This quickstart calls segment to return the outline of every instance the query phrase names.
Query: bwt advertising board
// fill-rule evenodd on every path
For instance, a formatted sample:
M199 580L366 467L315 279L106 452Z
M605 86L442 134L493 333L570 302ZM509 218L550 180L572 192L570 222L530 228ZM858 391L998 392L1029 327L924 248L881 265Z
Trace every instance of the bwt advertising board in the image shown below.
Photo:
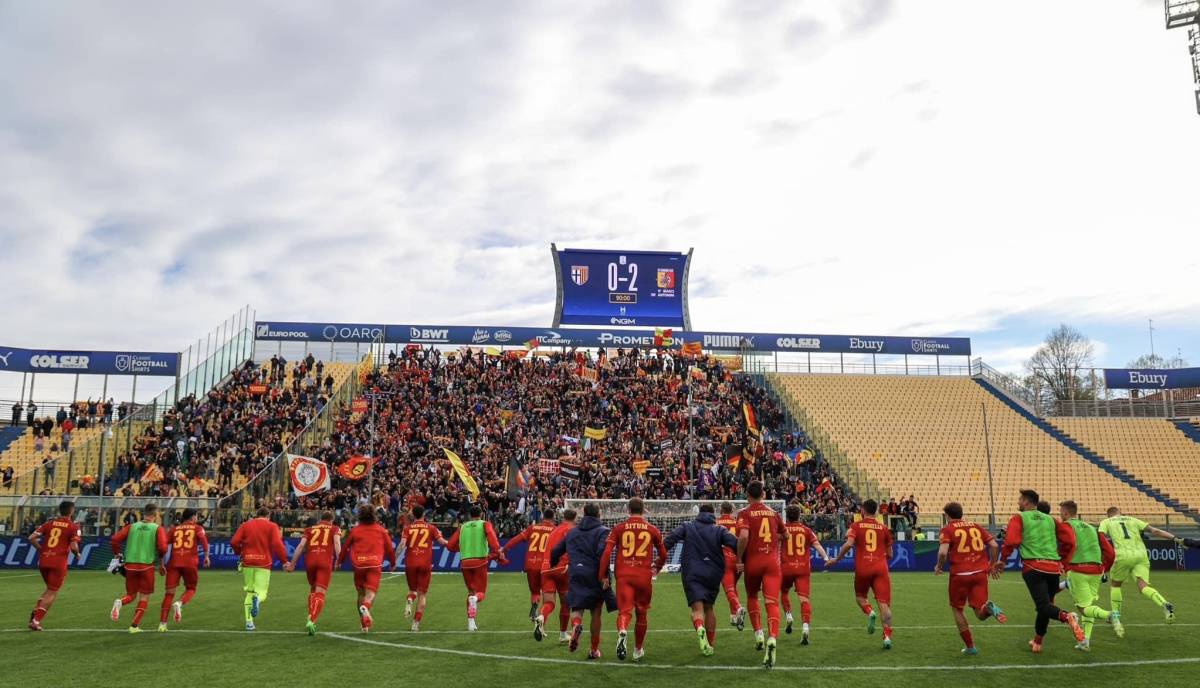
M508 327L485 326L350 324L261 321L256 324L256 339L263 341L288 341L314 344L333 342L365 343L378 342L381 336L386 344L456 345L477 346L518 346L534 340L541 346L568 347L654 347L654 332L616 329ZM673 331L674 345L698 341L705 350L746 350L754 352L801 352L899 355L940 355L969 356L971 352L970 338L957 337L904 337L896 336L684 331Z
M890 566L892 571L931 572L936 565L938 545L936 541L905 541L895 543L895 551ZM1152 540L1147 545L1151 568L1155 570L1200 570L1200 550L1193 549L1181 550L1171 542ZM37 553L27 539L22 537L0 537L0 568L37 568ZM81 543L81 557L70 557L70 567L95 570L105 568L112 556L108 538L96 538L88 537ZM227 538L215 538L209 541L213 569L235 569L238 561ZM434 570L440 572L454 572L459 570L459 556L435 544L433 558ZM523 570L526 544L522 543L508 553L509 563L501 567L496 561L491 564L491 571L519 572ZM831 571L852 571L854 567L853 552ZM1006 563L1006 570L1020 570L1020 560L1015 552ZM290 557L300 539L288 538L285 542ZM812 560L813 572L820 572L825 568L814 554ZM826 551L836 552L843 542L825 542ZM682 544L671 553L671 563L678 564ZM399 564L403 568L403 556ZM349 564L342 568L349 569Z
M1167 389L1200 388L1200 368L1181 368L1177 369L1104 369L1105 386L1111 389Z
M26 349L14 347L0 347L0 372L119 375L176 376L179 369L179 353L157 352L74 351L60 350Z
M691 253L570 249L558 250L552 245L557 281L557 298L554 325L589 325L652 326L685 328L690 325L687 310L687 290L688 270Z

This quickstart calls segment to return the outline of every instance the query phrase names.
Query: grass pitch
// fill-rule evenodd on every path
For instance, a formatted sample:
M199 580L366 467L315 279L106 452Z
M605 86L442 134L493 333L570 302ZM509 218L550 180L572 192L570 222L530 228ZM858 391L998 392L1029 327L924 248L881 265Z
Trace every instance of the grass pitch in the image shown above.
M199 594L168 633L156 633L162 578L138 636L125 634L133 610L127 607L116 625L107 616L113 599L123 592L123 579L100 572L72 571L40 634L25 630L28 614L43 585L36 571L0 571L0 686L126 686L140 682L213 686L294 685L313 686L432 685L482 681L494 685L612 686L613 682L684 681L690 686L726 686L752 680L754 685L873 686L952 685L956 686L1117 685L1195 686L1200 665L1199 617L1190 604L1200 598L1200 576L1193 573L1154 573L1154 584L1179 609L1175 625L1165 625L1160 610L1139 594L1127 592L1123 615L1129 632L1118 640L1106 624L1096 624L1091 654L1075 651L1067 628L1053 623L1042 656L1031 655L1026 642L1032 636L1033 608L1018 573L1009 572L992 586L992 597L1010 616L1006 627L991 621L971 624L981 656L965 658L946 601L947 578L924 574L894 575L895 649L881 650L881 634L867 635L864 618L853 601L851 574L818 573L813 576L813 645L800 646L798 604L795 634L781 635L776 669L763 671L750 629L740 633L728 626L728 611L723 598L718 601L719 630L715 657L700 657L677 575L661 575L656 585L644 663L615 660L615 614L606 615L601 661L586 661L587 633L580 651L573 655L557 643L557 616L548 623L548 639L535 643L527 617L530 602L523 574L492 574L487 600L480 606L478 633L466 632L464 587L459 575L435 575L421 633L411 633L402 612L406 589L403 576L385 575L374 610L375 626L369 634L360 633L351 576L335 573L317 638L304 635L307 589L304 573L275 573L254 634L243 631L241 577L236 571L201 571ZM1070 604L1065 592L1057 601Z

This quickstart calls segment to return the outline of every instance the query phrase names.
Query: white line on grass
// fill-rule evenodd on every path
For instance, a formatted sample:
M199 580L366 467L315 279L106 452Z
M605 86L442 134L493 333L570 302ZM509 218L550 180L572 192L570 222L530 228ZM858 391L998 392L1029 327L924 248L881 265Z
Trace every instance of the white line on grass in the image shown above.
M980 665L875 666L832 666L824 665L802 666L776 666L773 671L838 672L950 671L988 671L1007 670L1104 668L1140 666L1191 664L1200 663L1200 657L1186 658L1080 663ZM681 665L625 663L602 663L554 658L519 656L451 649L382 641L333 633L323 633L328 637L369 645L460 656L547 664L618 668L623 667L695 671L744 671L752 667L745 665Z
M405 630L372 630L370 635L401 635L414 637L435 636L532 635L532 630L494 630L482 629L477 631L455 630L423 630L416 632ZM263 630L249 631L230 629L216 629L172 628L169 633L228 634L250 635L255 634L278 635L305 635L307 631ZM126 627L109 627L105 628L48 628L43 630L49 632L127 632ZM893 626L897 631L938 631L957 630L955 625L922 625L918 626ZM1020 630L1027 631L1029 627L1014 624L1002 625L991 624L972 627L972 632L980 630ZM828 627L814 626L813 631L863 632L863 626L848 626ZM648 629L649 634L683 634L694 635L695 631L691 629ZM1150 627L1164 627L1162 623L1126 623L1125 628ZM0 629L0 633L13 633L28 632L27 628ZM1173 627L1195 627L1200 625L1196 623L1175 623ZM731 629L720 629L723 638L736 632Z

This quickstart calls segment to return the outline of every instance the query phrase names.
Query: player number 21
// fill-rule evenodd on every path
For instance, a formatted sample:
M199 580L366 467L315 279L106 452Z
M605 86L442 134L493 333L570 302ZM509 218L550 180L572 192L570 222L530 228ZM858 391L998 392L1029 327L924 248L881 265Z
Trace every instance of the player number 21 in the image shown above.
M624 531L622 535L621 543L622 547L622 556L627 558L635 556L640 557L644 557L648 553L651 542L651 535L647 532L642 532Z
M968 530L958 530L957 533L959 539L957 551L961 553L967 553L971 551L981 551L985 548L982 536L978 529L972 528ZM968 545L968 538L969 540L969 548Z

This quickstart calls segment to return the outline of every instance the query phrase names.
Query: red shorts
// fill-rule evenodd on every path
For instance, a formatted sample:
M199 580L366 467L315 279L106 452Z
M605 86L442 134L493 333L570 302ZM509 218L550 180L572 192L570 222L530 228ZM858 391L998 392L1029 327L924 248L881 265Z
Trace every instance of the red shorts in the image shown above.
M746 591L748 598L756 597L761 590L764 597L772 601L778 601L781 584L781 574L778 559L752 559L747 561L744 571Z
M891 605L891 588L889 571L885 568L879 569L855 572L855 592L857 596L865 598L869 591L873 591L877 603Z
M406 566L405 573L407 586L410 592L423 593L427 593L431 582L432 568L428 567L415 568Z
M781 591L785 594L794 588L796 593L802 597L810 597L811 575L809 571L787 571L785 570L782 575Z
M373 591L377 591L381 580L381 567L371 567L367 568L354 568L354 584L357 589L363 589Z
M195 567L168 567L166 575L165 589L172 590L176 588L182 577L186 589L191 590L196 590L198 579L198 569Z
M125 581L126 593L132 595L137 593L148 594L153 594L155 586L155 571L153 567L139 570L132 570L127 567Z
M972 609L980 609L985 605L989 597L987 572L979 572L965 575L951 575L949 585L949 602L951 607L960 610L968 603Z
M62 587L68 572L68 568L64 565L57 567L44 567L39 569L47 590L52 591L58 591Z
M465 584L469 592L476 595L485 595L487 590L488 578L488 565L486 561L481 565L467 566L463 566L461 570Z
M569 583L566 569L552 571L544 569L541 573L541 591L545 594L556 594L565 596L567 592Z
M542 589L542 571L539 567L538 569L526 570L525 572L527 579L529 592L533 595L539 594Z
M306 564L306 575L310 587L321 587L327 590L330 584L332 573L332 566L315 565L310 567Z
M616 598L619 611L624 614L634 609L645 612L650 609L653 587L650 575L640 576L627 576L617 578L616 587Z

